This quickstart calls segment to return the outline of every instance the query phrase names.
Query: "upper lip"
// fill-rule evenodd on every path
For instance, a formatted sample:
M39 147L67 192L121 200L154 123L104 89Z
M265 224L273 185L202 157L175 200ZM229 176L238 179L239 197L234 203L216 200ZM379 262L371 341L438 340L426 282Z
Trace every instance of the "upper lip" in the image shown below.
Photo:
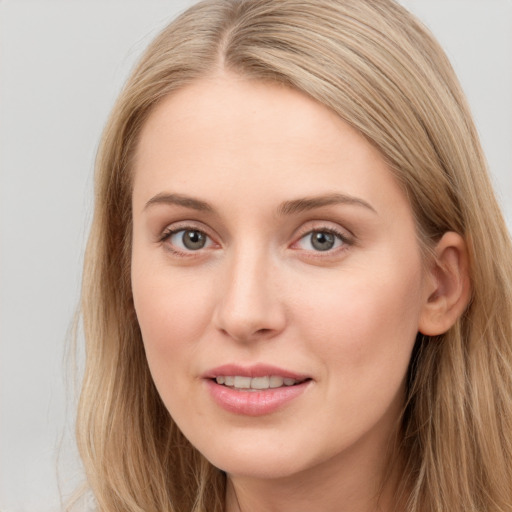
M202 377L208 379L214 379L219 376L239 376L250 377L279 376L285 378L290 378L299 381L305 380L311 378L307 375L288 370L275 366L262 363L252 365L246 366L235 364L227 364L216 367L204 373Z

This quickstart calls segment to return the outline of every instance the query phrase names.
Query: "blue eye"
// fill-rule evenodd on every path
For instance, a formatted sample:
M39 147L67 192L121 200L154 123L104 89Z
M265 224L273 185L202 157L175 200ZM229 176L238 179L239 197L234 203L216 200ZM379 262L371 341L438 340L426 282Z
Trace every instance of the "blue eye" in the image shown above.
M341 235L331 230L316 230L308 233L301 238L298 242L299 247L306 250L321 252L325 252L342 246L347 243L346 239Z
M202 231L194 229L180 229L180 230L169 233L166 238L170 241L171 245L181 251L197 251L210 246L212 242L210 238Z

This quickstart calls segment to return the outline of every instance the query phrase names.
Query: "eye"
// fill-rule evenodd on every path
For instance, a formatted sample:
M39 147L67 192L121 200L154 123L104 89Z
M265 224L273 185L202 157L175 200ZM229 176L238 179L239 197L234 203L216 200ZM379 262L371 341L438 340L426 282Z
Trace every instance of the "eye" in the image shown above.
M173 249L175 249L179 252L184 252L197 251L211 246L213 242L204 232L196 229L178 229L180 230L171 231L164 234L162 240L168 240Z
M302 249L310 251L324 252L339 248L348 243L347 239L342 235L332 230L314 230L305 235L297 242L297 246Z

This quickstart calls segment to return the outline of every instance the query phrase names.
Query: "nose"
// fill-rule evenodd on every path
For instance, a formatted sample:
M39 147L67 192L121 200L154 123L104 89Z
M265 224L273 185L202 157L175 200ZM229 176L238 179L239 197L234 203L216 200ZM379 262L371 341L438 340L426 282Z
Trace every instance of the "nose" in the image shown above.
M272 264L271 259L261 252L251 249L237 252L226 265L226 272L223 276L224 280L220 287L219 299L214 314L214 326L225 335L239 342L249 342L264 339L270 339L282 332L286 324L286 318L285 309L280 291L279 273L276 266Z

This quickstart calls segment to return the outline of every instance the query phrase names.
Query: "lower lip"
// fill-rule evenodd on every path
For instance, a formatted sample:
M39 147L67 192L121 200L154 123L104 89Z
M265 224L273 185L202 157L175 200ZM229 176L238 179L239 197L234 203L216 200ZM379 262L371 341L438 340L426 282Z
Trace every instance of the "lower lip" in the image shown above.
M250 416L258 416L270 414L280 409L293 400L301 395L306 389L311 381L307 381L291 386L285 386L277 388L271 388L259 391L252 391L238 390L218 384L214 380L208 379L206 382L210 393L215 401L219 406L232 413Z

